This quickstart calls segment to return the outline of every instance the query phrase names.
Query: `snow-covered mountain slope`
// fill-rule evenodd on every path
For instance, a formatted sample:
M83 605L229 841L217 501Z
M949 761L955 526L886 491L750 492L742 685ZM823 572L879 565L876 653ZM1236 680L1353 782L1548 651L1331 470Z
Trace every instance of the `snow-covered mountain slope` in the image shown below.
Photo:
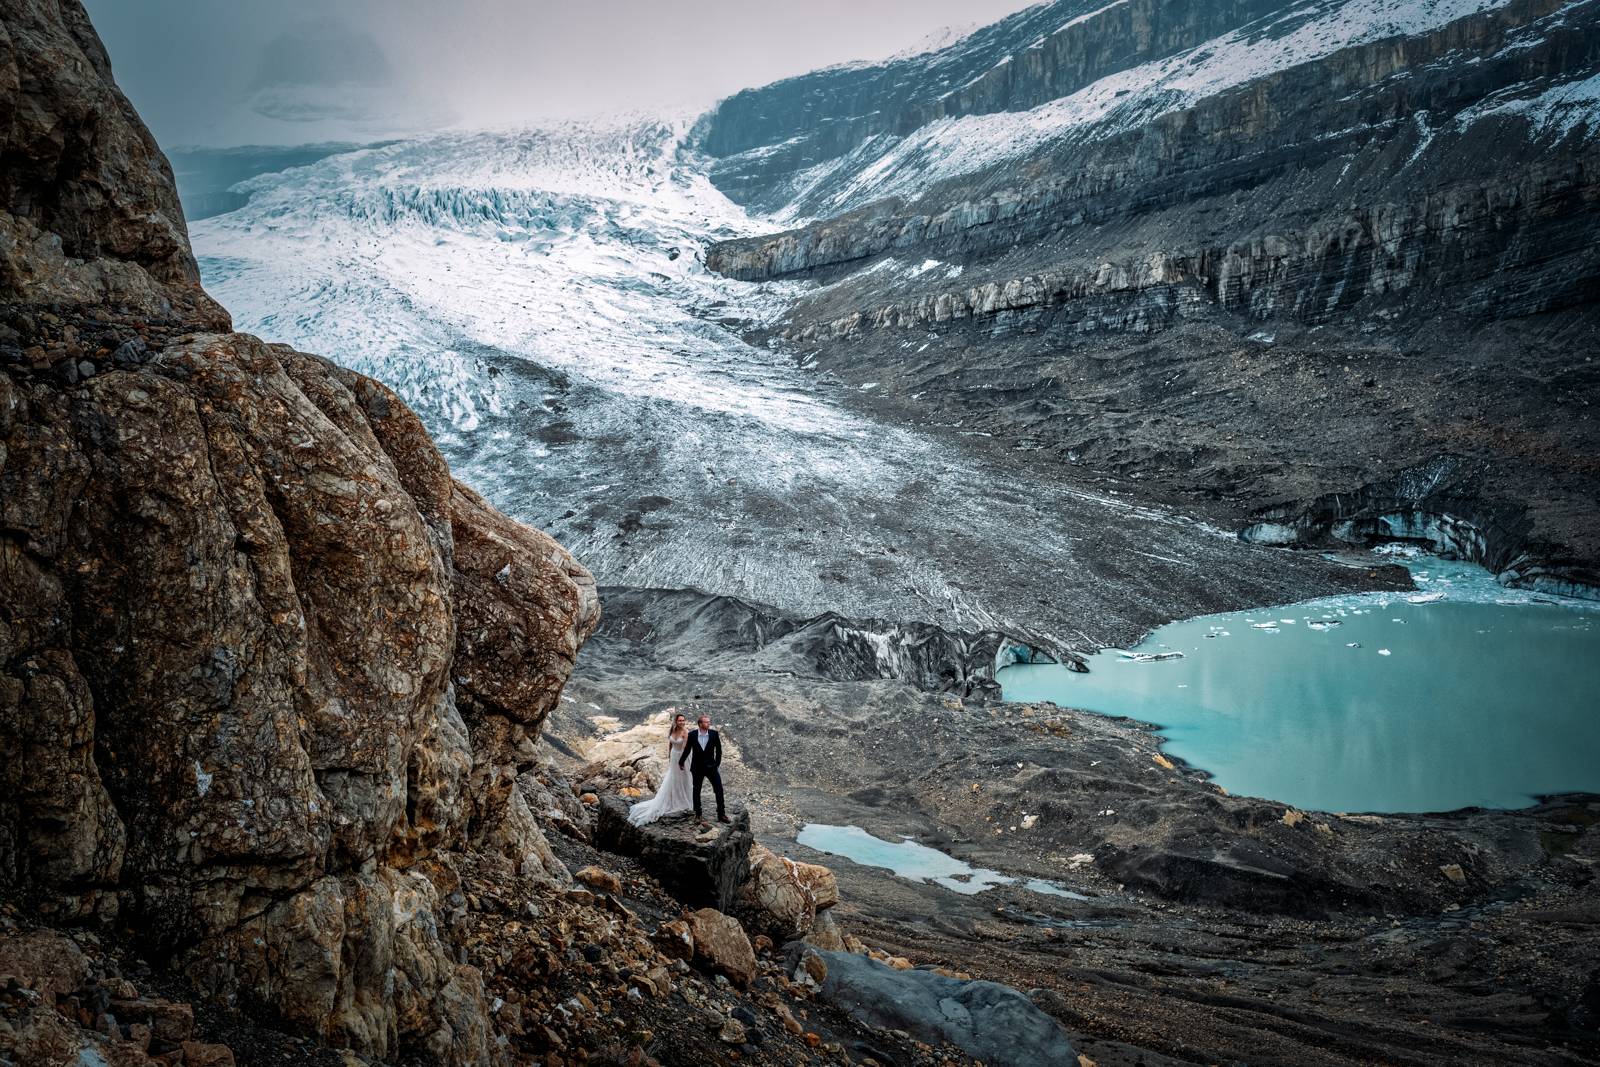
M1062 142L1083 143L1138 130L1159 116L1194 106L1195 102L1353 46L1385 38L1413 36L1461 18L1505 6L1510 0L1325 0L1261 18L1173 55L1117 71L1067 95L1027 109L939 118L902 137L885 132L848 155L799 172L792 181L792 202L778 217L834 215L889 196L913 197L937 182L1023 158ZM1055 33L1063 33L1109 11L1109 7L1068 19ZM1019 61L1009 53L995 64L1000 68ZM1037 38L1026 49L1041 50L1048 38Z
M829 217L890 197L914 198L940 181L1055 154L1143 129L1157 119L1246 86L1269 98L1282 74L1367 45L1389 43L1364 61L1387 73L1430 57L1412 42L1477 17L1510 29L1502 52L1524 50L1552 35L1572 36L1580 58L1596 26L1592 3L1537 0L1221 0L1203 5L1163 5L1151 0L1058 0L1036 6L929 53L820 72L736 95L720 105L702 127L701 141L717 159L714 180L735 199L773 212L788 224ZM1556 63L1525 94L1557 93L1569 118L1582 110L1582 91ZM1472 55L1471 30L1463 27L1451 44L1464 50L1453 62L1468 66L1489 57ZM1331 96L1359 86L1335 74L1322 83ZM1472 71L1460 90L1472 94Z

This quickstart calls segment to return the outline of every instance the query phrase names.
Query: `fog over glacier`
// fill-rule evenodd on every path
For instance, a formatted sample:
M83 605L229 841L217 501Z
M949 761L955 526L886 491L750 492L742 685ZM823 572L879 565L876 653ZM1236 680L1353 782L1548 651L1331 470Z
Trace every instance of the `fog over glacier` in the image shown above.
M444 6L419 0L287 0L271 4L216 3L211 0L86 0L110 52L122 86L164 146L366 140L453 126L476 127L647 108L703 108L723 95L830 64L893 54L951 25L981 25L1027 5L1025 0L817 0L801 5L753 4L739 0L605 0L579 5L513 0L464 0Z

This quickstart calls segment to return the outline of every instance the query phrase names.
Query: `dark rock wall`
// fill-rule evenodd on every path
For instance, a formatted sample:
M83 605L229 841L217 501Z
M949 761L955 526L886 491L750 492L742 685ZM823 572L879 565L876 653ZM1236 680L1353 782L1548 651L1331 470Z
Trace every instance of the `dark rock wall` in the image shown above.
M0 25L0 94L8 102L0 120L0 292L22 294L35 301L133 308L152 317L178 317L215 328L228 326L227 315L203 293L168 162L112 78L108 57L78 0L6 0Z
M1086 328L1148 332L1194 309L1213 307L1250 318L1288 317L1315 323L1355 311L1363 301L1412 297L1484 318L1527 314L1591 301L1600 287L1600 264L1594 254L1599 149L1584 135L1532 140L1526 118L1512 113L1458 126L1456 117L1499 91L1539 79L1575 78L1600 68L1600 33L1570 18L1548 18L1555 0L1537 0L1447 25L1430 34L1363 45L1262 78L1122 134L1048 147L1036 156L934 184L911 203L890 201L792 231L713 246L707 264L732 276L755 279L847 269L887 253L954 261L967 266L959 284L896 283L888 272L803 304L791 333L927 324L1036 306L1079 305Z

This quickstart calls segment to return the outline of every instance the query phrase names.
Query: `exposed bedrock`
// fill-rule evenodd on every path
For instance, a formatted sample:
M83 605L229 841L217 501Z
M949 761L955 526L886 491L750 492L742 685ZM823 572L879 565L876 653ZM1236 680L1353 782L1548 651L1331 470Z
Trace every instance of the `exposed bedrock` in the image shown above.
M480 969L467 965L451 924L463 912L458 867L469 850L532 881L565 879L515 782L533 767L532 745L599 613L594 580L557 543L509 520L455 482L418 418L387 388L320 358L225 331L228 319L201 291L165 160L112 82L105 57L79 4L16 0L0 20L0 260L0 768L0 893L51 923L105 923L134 933L138 950L186 975L203 993L294 1031L374 1057L472 1065L497 1060Z
M112 78L109 59L80 4L50 0L7 0L0 23L0 94L8 102L0 124L0 292L27 303L130 309L151 320L173 319L214 329L228 327L228 315L203 292L168 162Z
M117 918L212 993L231 993L296 1027L380 1056L421 1047L449 1062L477 1062L486 1056L477 973L456 966L442 924L454 877L448 850L477 846L507 855L527 873L561 874L513 783L598 611L592 580L556 544L499 516L453 482L416 417L382 386L321 360L239 335L200 334L168 348L137 371L111 370L69 389L43 377L0 374L0 589L9 614L0 638L0 713L6 745L0 885L58 919ZM485 670L496 661L515 683Z
M1059 135L1000 163L979 125L861 140L787 210L814 220L786 232L713 245L707 264L741 278L791 277L812 282L763 338L830 381L870 390L871 402L1069 463L1089 476L1139 480L1146 493L1189 507L1215 501L1207 517L1260 543L1318 545L1411 538L1489 566L1510 581L1553 592L1593 590L1599 550L1595 343L1600 326L1600 149L1587 93L1600 66L1600 3L1517 0L1425 30L1327 50L1169 105L1137 78L1159 74L1136 55L1113 62L1132 100L1063 124ZM1036 49L1017 20L1004 37L1030 63L1077 35L1108 45L1113 7L1058 30ZM927 88L987 46L981 43L883 67ZM1283 12L1241 31L1269 50L1294 19ZM705 145L720 153L718 123L735 122L754 102L734 97L709 122ZM793 106L802 87L785 82L762 91L764 114ZM1418 496L1409 473L1453 462L1457 471ZM721 165L757 161L762 149L740 149ZM1057 99L1024 95L1010 107ZM807 84L824 95L830 74Z
M1055 305L1078 305L1082 329L1157 331L1178 317L1210 306L1250 317L1323 322L1376 300L1408 298L1487 319L1570 306L1593 299L1600 271L1589 236L1595 226L1597 146L1584 134L1541 133L1520 109L1477 106L1497 93L1587 76L1600 61L1582 3L1563 13L1556 0L1529 0L1416 36L1372 42L1267 75L1127 129L1090 127L1000 166L985 167L785 233L715 244L706 259L715 270L751 279L861 267L882 254L953 261L966 267L957 285L935 270L905 281L884 270L800 303L784 331L799 340Z

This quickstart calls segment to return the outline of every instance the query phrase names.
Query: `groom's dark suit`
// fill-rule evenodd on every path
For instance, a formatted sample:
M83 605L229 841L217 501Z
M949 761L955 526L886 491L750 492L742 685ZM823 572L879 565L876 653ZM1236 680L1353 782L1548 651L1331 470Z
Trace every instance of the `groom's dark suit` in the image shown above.
M708 730L706 743L702 747L699 730L690 730L679 764L681 768L688 760L693 779L694 810L697 818L702 816L701 793L703 784L707 779L711 782L717 806L717 816L719 820L725 819L724 793L719 771L722 754L720 738L716 730Z

